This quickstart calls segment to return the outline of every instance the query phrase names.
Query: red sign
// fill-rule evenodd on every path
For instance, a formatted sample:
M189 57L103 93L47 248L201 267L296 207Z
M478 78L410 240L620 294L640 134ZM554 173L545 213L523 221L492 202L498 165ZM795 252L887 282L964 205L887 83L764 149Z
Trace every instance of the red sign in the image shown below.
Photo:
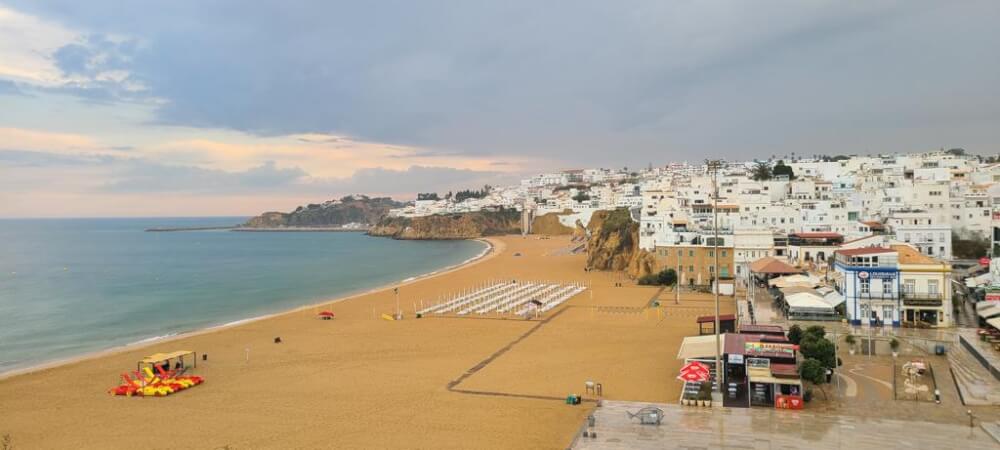
M804 405L802 397L797 395L782 395L780 394L775 396L775 409L803 409Z
M990 259L986 257L983 257L979 259L979 264L983 266L989 266L990 264Z

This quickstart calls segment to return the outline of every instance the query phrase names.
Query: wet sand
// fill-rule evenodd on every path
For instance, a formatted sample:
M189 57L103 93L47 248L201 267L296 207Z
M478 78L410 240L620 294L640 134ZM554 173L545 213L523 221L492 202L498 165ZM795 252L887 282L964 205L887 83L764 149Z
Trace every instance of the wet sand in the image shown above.
M400 297L406 320L389 322L372 316L394 311L395 301L391 289L360 295L322 307L336 312L335 321L318 320L312 307L228 328L198 334L0 380L0 434L10 433L16 448L566 448L591 406L569 406L556 399L582 392L586 379L601 382L608 399L671 402L679 395L677 348L683 336L697 334L694 316L712 313L710 296L685 297L678 306L666 292L661 310L644 308L659 291L650 287L612 287L616 278L608 273L583 272L585 255L558 251L571 245L568 238L537 239L511 236L491 240L496 248L491 256L461 268L401 286ZM496 278L589 282L594 286L548 314L549 321L485 318L413 318L413 304ZM194 372L207 378L205 384L165 398L115 398L106 393L144 355L187 348L210 355ZM725 300L722 313L733 312L732 300ZM493 355L489 364L469 372ZM272 343L277 335L284 343Z

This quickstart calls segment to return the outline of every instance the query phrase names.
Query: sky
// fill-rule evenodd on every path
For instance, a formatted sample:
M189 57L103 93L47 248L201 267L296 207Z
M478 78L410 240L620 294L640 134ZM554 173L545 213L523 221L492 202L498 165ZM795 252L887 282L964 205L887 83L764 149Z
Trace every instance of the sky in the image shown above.
M360 192L409 199L417 192L444 191L508 183L541 171L589 167L641 167L708 158L746 159L785 155L909 152L958 147L984 155L1000 151L1000 1L707 1L703 0L565 1L218 1L0 0L0 217L66 217L252 215Z

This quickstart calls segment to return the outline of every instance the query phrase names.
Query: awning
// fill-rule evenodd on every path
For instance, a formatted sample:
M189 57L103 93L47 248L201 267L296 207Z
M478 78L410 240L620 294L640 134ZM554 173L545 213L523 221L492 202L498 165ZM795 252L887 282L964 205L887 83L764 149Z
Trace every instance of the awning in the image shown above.
M820 278L809 275L789 275L770 280L769 285L780 288L793 286L814 287L821 284Z
M803 292L785 296L785 301L788 305L790 310L794 310L798 312L832 312L833 307L820 296L809 292Z
M752 261L750 268L751 272L761 274L795 274L802 273L803 271L773 257L766 257L753 262Z
M684 359L714 357L716 354L716 335L711 335L684 337L678 352L677 359L684 360ZM719 338L718 353L721 355L723 351L726 333L722 333Z
M1000 315L1000 306L996 305L992 305L978 310L977 315L982 318L987 319L996 316Z
M145 364L151 364L165 361L171 359L189 355L194 355L193 351L182 350L168 353L157 353L146 357L139 361L140 363Z
M1000 317L995 317L997 318L992 318L987 320L986 323L996 329L1000 330Z
M781 384L786 385L792 385L801 386L801 379L778 378L771 376L754 376L752 375L749 377L749 381L755 383Z
M987 284L991 281L992 277L991 273L988 272L974 277L969 277L964 280L967 287L972 288L978 287Z

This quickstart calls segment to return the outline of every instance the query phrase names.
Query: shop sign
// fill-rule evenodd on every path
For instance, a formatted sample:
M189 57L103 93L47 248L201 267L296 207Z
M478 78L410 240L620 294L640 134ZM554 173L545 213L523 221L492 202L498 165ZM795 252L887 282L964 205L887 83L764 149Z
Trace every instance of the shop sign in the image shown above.
M740 365L744 364L744 356L741 354L729 354L728 357L728 363L731 364L735 364Z
M770 369L770 360L765 358L747 358L746 361L747 367L751 369Z
M804 405L802 397L797 395L784 395L780 394L775 396L775 408L780 409L803 409Z
M866 271L861 271L857 273L857 277L862 280L867 279L870 277L870 273Z
M794 357L797 346L793 344L789 344L762 342L746 342L744 354L749 355L758 355L762 354L775 355L779 357Z

